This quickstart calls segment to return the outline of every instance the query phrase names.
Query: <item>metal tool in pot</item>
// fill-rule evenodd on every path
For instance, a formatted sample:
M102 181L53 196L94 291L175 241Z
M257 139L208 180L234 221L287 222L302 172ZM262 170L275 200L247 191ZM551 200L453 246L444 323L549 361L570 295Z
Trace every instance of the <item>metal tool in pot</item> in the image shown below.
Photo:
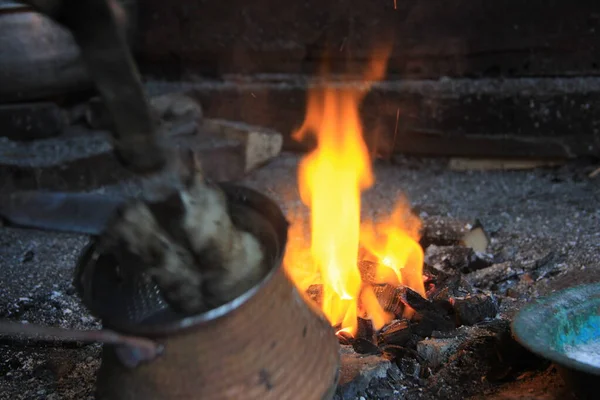
M94 82L113 120L114 128L112 132L114 138L115 152L124 166L139 174L155 173L163 169L167 163L168 157L166 150L159 142L149 105L146 100L138 71L128 46L125 30L117 15L123 10L115 0L23 0L21 2L29 5L68 28L79 48L88 73Z

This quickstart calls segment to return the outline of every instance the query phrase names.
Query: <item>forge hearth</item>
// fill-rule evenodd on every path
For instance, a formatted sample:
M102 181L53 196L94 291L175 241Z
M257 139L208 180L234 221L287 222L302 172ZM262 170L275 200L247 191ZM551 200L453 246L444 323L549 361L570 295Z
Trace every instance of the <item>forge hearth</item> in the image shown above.
M500 313L503 300L508 299L486 289L505 281L507 276L492 273L507 263L491 246L486 253L479 252L468 246L465 238L474 230L482 231L485 237L490 239L481 223L468 223L452 218L426 216L423 221L421 243L427 243L423 276L426 292L425 297L404 285L378 284L374 280L377 262L363 260L358 263L364 286L370 286L383 310L394 315L394 319L377 331L369 318L358 318L356 335L351 335L339 326L335 326L341 346L342 363L341 380L336 395L337 400L363 399L419 398L425 390L438 398L458 398L519 376L525 368L545 368L549 363L530 355L512 338L509 319ZM309 298L320 306L323 294L322 285L312 284L306 291ZM470 388L462 386L469 381Z
M491 238L488 252L492 257L492 266L466 273L443 267L443 272L426 262L424 273L431 280L446 286L440 292L455 290L455 298L493 294L500 310L498 316L472 326L463 326L445 333L433 332L429 337L419 338L416 347L397 349L406 353L388 360L385 353L359 354L349 345L342 346L343 371L352 372L347 381L358 399L392 399L397 398L427 400L447 399L496 400L520 396L534 400L562 400L567 398L560 376L546 364L512 342L508 329L513 313L532 299L555 289L598 278L598 260L597 221L593 218L598 207L594 180L584 180L577 165L555 171L540 170L509 173L486 172L473 174L457 173L446 168L443 161L411 160L411 170L381 163L375 166L378 183L364 198L371 209L390 208L400 184L419 208L425 229L435 219L455 222L457 226L473 223L475 217L480 219ZM0 240L3 244L0 260L4 273L0 276L0 314L7 319L76 329L98 329L98 322L89 316L70 284L73 266L87 240L86 236L17 229L0 226ZM0 345L0 398L86 400L91 399L95 389L95 376L100 363L100 346L66 347L35 347L3 340ZM246 178L244 183L271 195L289 214L299 204L293 179L298 161L296 156L284 154L272 164ZM394 321L381 336L388 339L394 328L398 335L406 335L405 322ZM126 185L103 189L109 194L133 189ZM368 384L356 388L357 374L369 377ZM513 272L491 275L491 271L508 269ZM355 369L346 369L350 359L355 361ZM514 198L531 199L523 202L510 202ZM443 192L431 191L436 187L447 188ZM576 249L568 242L578 240ZM498 202L491 208L489 198ZM488 272L489 280L478 274ZM341 388L337 398L344 398ZM374 377L368 373L375 367ZM514 190L507 194L504 187Z
M415 391L421 386L430 387L440 386L438 390L444 390L443 384L434 379L440 372L458 379L457 374L467 376L485 372L485 376L503 368L501 356L503 343L510 337L510 325L508 320L497 318L499 307L497 298L492 294L480 293L460 276L452 276L438 272L435 276L426 274L427 300L406 286L372 285L378 300L385 310L393 313L396 319L376 332L370 320L359 318L357 334L353 337L342 330L337 333L342 349L342 379L337 394L340 399L370 398L381 399L407 395L400 392L393 382L401 380L413 382ZM309 297L319 304L321 294L318 285L312 285L308 291ZM404 318L407 308L415 312L408 318ZM406 391L411 391L405 382L401 387ZM490 375L489 380L497 379ZM468 357L471 361L464 363Z
M600 109L600 10L592 1L574 8L571 1L485 2L450 0L443 9L421 1L301 2L290 4L268 0L228 4L215 2L115 0L111 5L122 4L127 35L162 141L177 154L177 164L201 166L207 179L236 182L269 196L283 211L290 226L287 249L278 278L293 290L295 307L306 306L296 294L303 294L324 313L317 333L273 294L248 317L249 329L239 324L213 331L208 341L191 333L175 340L200 340L196 355L184 342L180 347L182 364L139 384L148 398L166 392L165 378L175 393L199 393L191 386L219 386L236 398L252 397L235 371L248 367L255 387L277 399L278 375L289 374L290 398L311 399L325 362L340 355L339 385L329 380L328 393L336 400L566 400L575 392L552 365L515 341L516 314L540 297L578 284L600 282L600 168L600 132L596 110ZM114 155L109 133L116 125L90 78L101 63L89 64L87 73L69 32L16 2L0 0L0 29L7 32L0 58L0 180L5 193L19 190L80 191L102 196L138 196L144 190ZM73 267L91 236L20 229L17 220L0 215L0 320L74 330L103 329L73 286ZM123 396L124 371L100 363L110 346L19 341L0 336L0 400L92 400L103 385L110 400ZM127 309L114 291L103 291L113 312ZM330 351L323 352L318 332L326 332ZM233 372L219 375L219 363L225 359ZM32 206L20 214L26 219L44 208ZM527 328L555 326L546 317ZM295 231L300 220L307 225L304 234ZM203 384L198 370L207 371L208 384ZM77 215L65 206L62 217ZM96 379L100 370L112 379Z

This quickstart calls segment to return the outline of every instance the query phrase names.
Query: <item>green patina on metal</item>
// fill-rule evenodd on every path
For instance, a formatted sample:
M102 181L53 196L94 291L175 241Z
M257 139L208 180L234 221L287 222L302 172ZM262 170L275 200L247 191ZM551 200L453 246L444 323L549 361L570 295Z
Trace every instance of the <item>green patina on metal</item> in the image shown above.
M558 364L584 372L600 375L600 368L569 358L565 353L568 347L592 343L600 340L600 283L574 287L537 300L523 309L516 317L513 323L513 331L517 340L531 351Z
M577 307L576 311L570 310L560 313L557 319L561 325L554 336L554 340L551 344L554 349L558 351L563 351L567 348L574 346L600 341L600 315L598 315L598 305L589 304L585 304L584 307Z

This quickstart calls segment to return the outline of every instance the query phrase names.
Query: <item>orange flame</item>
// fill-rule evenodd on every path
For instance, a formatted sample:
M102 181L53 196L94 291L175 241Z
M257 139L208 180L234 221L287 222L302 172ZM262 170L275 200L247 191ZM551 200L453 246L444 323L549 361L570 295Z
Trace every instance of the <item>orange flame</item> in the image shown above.
M323 286L323 309L333 325L340 324L354 332L357 318L357 300L361 287L360 273L357 265L360 231L360 191L372 185L373 179L367 148L362 138L357 106L357 94L349 89L328 89L312 92L308 105L308 116L303 127L298 132L299 137L314 131L317 135L318 147L301 162L299 168L300 194L303 202L311 208L311 258L320 270Z
M404 284L425 297L425 291L422 272L424 257L423 251L418 242L421 222L411 211L407 201L403 200L398 202L392 215L385 220L379 223L368 222L363 224L361 228L361 242L364 248L377 258L379 267L376 273L375 281L379 283Z
M374 181L368 150L363 138L358 106L367 90L348 85L336 87L317 87L309 92L306 117L303 126L294 134L297 140L313 134L317 141L317 147L300 162L298 176L301 200L310 208L310 260L301 260L301 244L289 244L284 261L291 278L303 292L312 283L321 283L323 287L322 308L333 326L341 324L341 330L354 335L357 328L357 317L365 315L371 318L377 330L393 318L380 305L371 287L363 284L358 264L359 246L362 238L364 247L386 267L378 269L377 274L384 282L403 283L424 294L422 271L423 253L415 238L418 234L414 217L410 224L398 224L406 214L406 205L402 202L390 219L380 224L366 223L360 228L361 192L370 187ZM365 81L379 80L385 75L388 51L383 57L374 57L372 64L364 76ZM289 235L292 240L304 234L300 225L293 224Z

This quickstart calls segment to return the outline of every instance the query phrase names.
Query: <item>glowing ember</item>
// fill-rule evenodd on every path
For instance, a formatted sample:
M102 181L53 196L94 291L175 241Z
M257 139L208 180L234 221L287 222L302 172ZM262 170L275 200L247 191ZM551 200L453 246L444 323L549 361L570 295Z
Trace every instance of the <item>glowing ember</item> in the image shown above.
M371 186L374 181L367 147L362 136L362 127L359 115L359 105L366 91L343 85L339 87L315 88L309 94L306 118L303 125L294 136L299 140L308 135L314 135L317 141L317 148L301 161L298 174L300 194L303 202L311 208L310 231L311 237L309 258L302 259L302 244L290 242L284 262L293 281L303 292L310 284L319 283L323 285L322 309L333 325L341 325L341 330L352 335L356 333L358 316L371 318L375 328L379 329L393 317L382 309L370 285L363 285L358 265L359 244L379 260L380 266L376 273L377 283L405 284L424 295L422 275L423 252L417 241L420 222L408 212L407 204L401 202L388 220L378 223L368 222L361 225L360 217L361 205L361 192ZM369 81L381 79L385 72L385 62L374 62L364 78ZM290 240L304 238L302 226L294 224L290 231Z

